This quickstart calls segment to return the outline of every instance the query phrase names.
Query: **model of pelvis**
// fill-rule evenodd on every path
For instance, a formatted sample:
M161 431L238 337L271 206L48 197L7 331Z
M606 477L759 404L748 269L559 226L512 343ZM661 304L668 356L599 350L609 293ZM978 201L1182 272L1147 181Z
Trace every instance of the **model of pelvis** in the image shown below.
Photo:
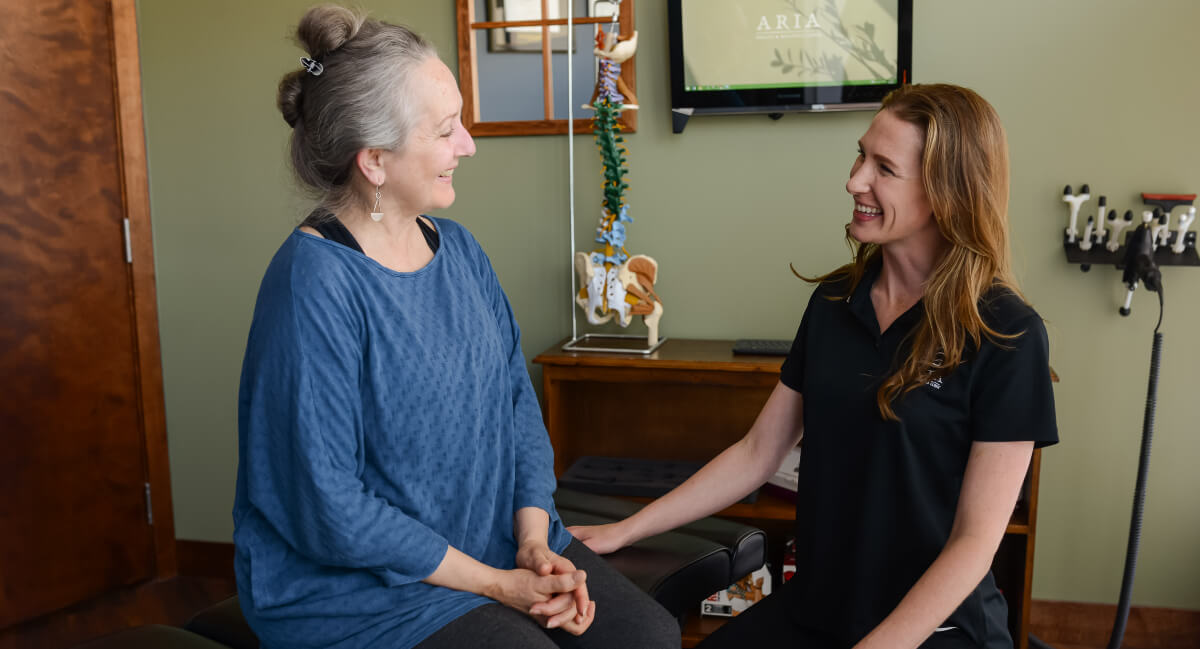
M600 252L587 253L577 252L575 256L575 267L582 288L576 297L576 303L585 311L589 324L603 324L615 319L621 327L628 326L633 316L641 315L648 330L647 340L650 346L658 342L658 326L663 310L662 304L653 288L658 268L656 260L644 255L636 255L617 265L605 261L605 255Z
M653 289L658 273L658 262L645 255L630 255L625 247L626 225L634 220L629 215L629 206L625 201L626 150L618 119L622 110L638 108L625 103L628 96L631 103L636 100L620 78L621 64L633 56L637 41L636 31L628 40L619 40L615 31L606 33L601 27L597 35L595 52L599 59L599 79L589 109L594 110L593 131L604 167L603 204L596 240L601 245L589 253L577 252L573 261L581 287L574 300L585 311L589 324L602 324L614 320L622 327L627 327L635 315L641 315L648 330L648 345L658 343L658 325L663 311L662 302Z

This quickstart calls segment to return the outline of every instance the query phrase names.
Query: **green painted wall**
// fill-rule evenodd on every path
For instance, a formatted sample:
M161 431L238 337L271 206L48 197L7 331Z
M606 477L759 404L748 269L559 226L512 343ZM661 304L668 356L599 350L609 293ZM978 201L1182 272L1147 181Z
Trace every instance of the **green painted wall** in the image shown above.
M1008 128L1013 170L1011 217L1017 271L1027 294L1049 323L1062 444L1044 453L1034 591L1040 599L1115 602L1119 586L1141 427L1151 335L1158 312L1146 294L1138 294L1132 318L1115 315L1122 293L1111 267L1085 274L1066 264L1058 241L1068 213L1059 198L1063 185L1087 182L1119 209L1135 208L1139 191L1200 191L1200 135L1195 43L1200 7L1194 0L1155 0L1149 3L923 0L916 5L914 69L917 81L950 81L974 87L993 102ZM258 282L270 256L305 209L283 165L287 128L274 107L274 85L301 55L288 38L307 3L294 0L180 2L140 0L139 11L167 412L177 534L184 539L228 541L236 468L236 393L240 361ZM847 258L840 236L851 206L843 187L858 139L871 118L866 113L695 118L682 136L670 134L665 6L657 0L638 2L640 131L629 137L632 216L628 248L659 260L664 334L676 337L791 337L810 289L787 269L815 274ZM530 357L569 333L567 142L563 137L480 138L477 155L457 172L458 203L445 213L471 227L488 251L518 313ZM1168 267L1165 358L1135 604L1200 609L1200 473L1194 467L1200 451L1194 408L1200 351L1200 272ZM455 69L453 2L377 0L374 15L415 25L441 46L444 59ZM578 243L587 250L599 204L599 165L588 136L576 138Z

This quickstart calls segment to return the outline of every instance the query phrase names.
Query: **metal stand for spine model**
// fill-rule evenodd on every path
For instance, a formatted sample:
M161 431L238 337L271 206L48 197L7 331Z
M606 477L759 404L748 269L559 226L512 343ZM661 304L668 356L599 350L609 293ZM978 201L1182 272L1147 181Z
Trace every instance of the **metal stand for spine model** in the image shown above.
M578 277L579 289L573 288L573 301L585 314L589 324L599 325L611 322L626 328L636 315L641 315L647 330L646 336L589 333L579 336L574 313L572 320L572 339L562 347L564 351L576 351L651 354L666 340L659 336L659 322L663 313L663 305L654 287L659 271L658 262L644 254L630 255L626 247L626 225L633 222L625 197L627 152L617 119L623 110L638 109L636 97L620 78L621 65L635 54L637 46L637 31L622 40L617 33L619 3L613 14L610 31L599 28L594 53L599 59L598 81L591 102L583 107L594 111L593 130L604 168L603 197L595 241L600 244L589 253L575 252L572 263Z

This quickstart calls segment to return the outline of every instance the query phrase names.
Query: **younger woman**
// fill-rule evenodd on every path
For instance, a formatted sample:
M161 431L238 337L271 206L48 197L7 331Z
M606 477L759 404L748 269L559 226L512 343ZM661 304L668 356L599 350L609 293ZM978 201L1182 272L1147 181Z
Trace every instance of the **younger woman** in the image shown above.
M1034 447L1057 442L1046 335L1039 315L1021 298L1010 270L1007 228L1008 160L1004 131L993 108L973 91L952 85L913 85L891 92L861 140L846 186L852 208L846 235L856 251L854 261L819 278L777 385L749 432L684 484L623 522L569 530L595 551L605 553L720 510L761 485L793 446L803 439L796 514L796 574L787 584L709 637L701 647L753 647L897 649L919 647L1008 648L1007 607L988 569L1016 502Z

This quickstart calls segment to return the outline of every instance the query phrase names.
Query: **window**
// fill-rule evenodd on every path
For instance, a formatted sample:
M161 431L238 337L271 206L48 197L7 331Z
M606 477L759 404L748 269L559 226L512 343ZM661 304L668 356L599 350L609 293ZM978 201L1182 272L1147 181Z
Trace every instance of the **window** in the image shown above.
M591 133L591 111L580 107L589 102L595 83L596 58L592 51L597 30L619 29L621 37L632 36L634 29L634 0L457 0L459 83L464 102L463 123L473 136L559 134L567 132L567 64L572 66L574 78L575 133ZM573 52L566 51L566 2L574 2L575 43ZM629 88L636 90L635 57L622 64L621 78ZM636 130L636 110L623 111L620 122L627 133ZM611 12L619 6L619 17L614 26Z

